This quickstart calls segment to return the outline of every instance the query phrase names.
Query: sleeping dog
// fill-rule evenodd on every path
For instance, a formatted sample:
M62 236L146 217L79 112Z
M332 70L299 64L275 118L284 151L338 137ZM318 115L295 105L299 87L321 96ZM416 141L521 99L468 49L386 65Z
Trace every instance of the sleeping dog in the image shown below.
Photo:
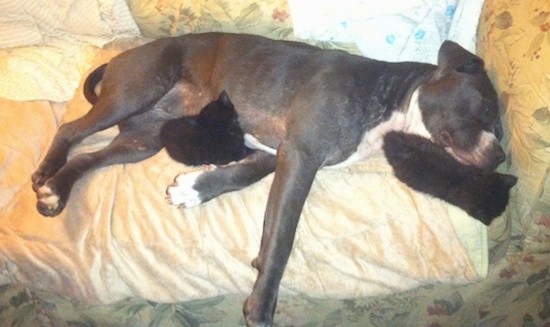
M263 146L277 150L276 155L263 151L255 151L235 165L178 176L175 184L167 191L175 204L196 205L225 192L241 189L275 171L266 207L263 232L259 254L252 264L258 271L257 279L243 309L247 326L272 326L279 286L292 246L300 214L317 171L324 166L341 165L363 159L382 146L384 133L394 130L420 135L443 147L461 163L492 170L506 158L498 141L502 134L496 93L485 72L483 60L452 42L444 42L440 48L437 65L410 62L390 63L352 55L341 51L324 50L301 43L271 40L257 36L216 33L208 33L161 39L124 52L91 75L89 86L101 80L101 92L91 110L81 118L61 126L47 154L32 177L39 212L45 216L55 216L63 210L73 185L85 173L105 165L134 162L150 157L161 149L160 131L165 121L187 115L195 115L225 89L230 96L238 113L240 127ZM80 154L66 160L70 147L89 135L117 124L121 133L106 147L94 153Z

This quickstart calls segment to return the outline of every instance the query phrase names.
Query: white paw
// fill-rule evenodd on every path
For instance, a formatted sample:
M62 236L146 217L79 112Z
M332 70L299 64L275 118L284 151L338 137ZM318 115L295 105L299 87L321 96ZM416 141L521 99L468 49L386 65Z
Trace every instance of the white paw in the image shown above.
M202 169L184 173L177 175L174 180L174 183L169 186L166 191L168 202L172 205L178 206L191 207L201 204L202 200L198 191L193 188L198 177L204 173L216 169L214 165L210 165L202 168Z
M37 191L37 198L40 205L45 209L49 211L54 211L58 210L60 197L52 191L50 187L44 185L40 187Z

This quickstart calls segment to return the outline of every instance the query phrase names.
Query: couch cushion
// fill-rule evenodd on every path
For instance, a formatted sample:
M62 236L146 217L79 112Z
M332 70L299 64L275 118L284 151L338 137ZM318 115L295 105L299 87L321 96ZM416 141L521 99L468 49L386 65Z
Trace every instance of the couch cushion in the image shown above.
M513 223L513 239L519 241L512 244L518 249L529 247L533 250L547 251L550 237L550 98L550 20L550 9L547 0L529 0L525 1L503 0L487 0L480 20L478 51L486 61L489 73L495 82L503 103L504 111L504 120L508 131L505 136L504 143L510 155L506 169L519 177L518 185L513 189L513 200L508 211Z
M284 39L292 35L292 24L288 7L286 0L272 0L259 2L247 0L234 0L230 2L199 0L178 0L174 1L162 0L127 0L131 12L144 36L155 38L194 33L217 31L224 32L232 32L258 34L277 39Z

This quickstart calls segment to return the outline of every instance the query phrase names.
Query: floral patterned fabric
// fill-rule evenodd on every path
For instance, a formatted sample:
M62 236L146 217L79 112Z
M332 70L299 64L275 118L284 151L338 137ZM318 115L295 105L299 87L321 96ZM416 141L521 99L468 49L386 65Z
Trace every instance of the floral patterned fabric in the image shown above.
M216 0L179 0L175 1L165 0L126 0L133 15L144 37L156 38L181 35L192 33L215 32L243 33L260 35L275 39L295 40L289 6L287 0L265 0L261 1L239 0L230 1ZM338 48L358 55L359 51L354 44L317 41L308 42L324 48Z
M492 262L487 279L471 285L432 285L389 296L347 299L321 299L287 295L281 296L276 312L277 326L550 326L550 109L550 5L547 0L486 0L480 22L478 52L484 59L503 102L503 118L507 128L504 143L510 159L502 169L519 177L506 218L497 220L490 233ZM241 294L170 304L150 302L140 298L132 298L109 305L92 306L49 293L33 291L20 285L5 285L0 287L0 322L8 326L244 326L241 310L245 295ZM158 0L143 1L127 0L142 33L150 37L156 37L211 30L211 21L217 21L216 30L257 33L276 38L293 38L286 2L238 0L231 2L231 11L224 11L223 0L178 1Z
M509 256L493 267L487 279L477 284L462 286L441 285L424 287L386 297L343 299L319 299L285 295L280 298L276 311L276 326L428 326L432 327L447 326L534 326L550 327L550 280L549 269L550 255L515 254ZM57 326L210 326L244 326L241 310L246 295L223 296L195 301L168 304L151 302L140 298L131 298L111 305L89 306L49 293L35 292L16 285L0 286L0 320L7 326Z
M222 0L213 1L209 0L180 0L176 1L164 0L127 0L130 9L144 36L154 38L212 31L259 34L273 38L282 39L290 37L293 33L288 5L285 0L267 1L234 0L229 3Z
M494 80L505 110L504 120L510 133L506 133L504 142L509 153L509 171L519 177L518 185L513 189L513 200L508 211L512 224L505 227L513 232L510 239L515 250L541 252L548 251L550 239L550 112L550 5L546 0L506 1L488 0L480 21L480 27L478 52L485 59L489 73Z

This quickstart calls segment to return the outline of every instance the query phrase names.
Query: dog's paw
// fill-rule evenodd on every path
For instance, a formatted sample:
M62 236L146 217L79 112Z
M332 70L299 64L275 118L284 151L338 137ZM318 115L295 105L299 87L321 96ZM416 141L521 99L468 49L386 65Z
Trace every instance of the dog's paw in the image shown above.
M45 185L40 187L36 189L37 199L37 209L41 215L48 217L53 217L58 215L62 211L64 207L64 203L61 199L60 195L55 192L50 186Z
M32 174L31 178L32 184L32 188L35 193L38 193L38 190L44 185L50 174L49 174L43 170L40 169L38 170Z
M175 177L174 183L169 186L166 191L167 199L171 205L187 207L188 208L198 205L204 202L199 191L195 188L197 180L200 176L209 171L216 169L215 165L209 165L197 170L180 174Z
M38 193L38 189L45 185L46 181L54 175L60 168L66 162L64 161L55 164L44 161L40 165L38 169L32 174L31 178L33 191Z
M250 295L244 303L243 308L243 313L245 317L246 322L246 326L261 327L265 327L274 326L273 321L273 314L276 301L271 301L267 303L262 303L253 299L253 295Z

